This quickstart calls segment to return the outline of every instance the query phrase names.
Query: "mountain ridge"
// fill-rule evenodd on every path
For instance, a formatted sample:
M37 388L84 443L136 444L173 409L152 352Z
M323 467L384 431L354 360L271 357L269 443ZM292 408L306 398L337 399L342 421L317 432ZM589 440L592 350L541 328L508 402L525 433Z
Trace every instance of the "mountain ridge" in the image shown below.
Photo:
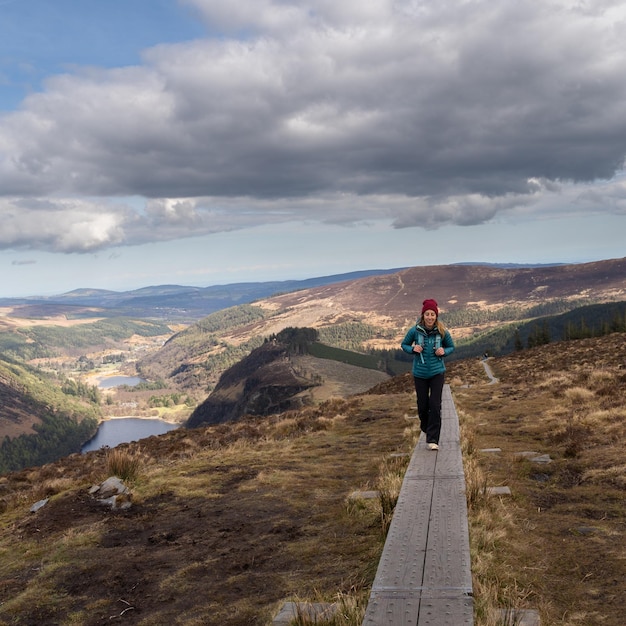
M298 280L290 280L221 284L204 287L177 285L154 285L127 291L117 291L89 288L79 288L62 294L49 296L33 296L22 298L0 298L0 306L14 307L28 306L31 311L38 307L43 315L52 307L58 315L59 307L67 306L69 314L78 314L94 317L100 315L120 315L177 320L193 321L214 312L234 305L241 304L282 292L304 289L320 285L357 279L361 277L396 272L399 268L364 270ZM79 311L80 306L89 308Z
M626 258L591 263L533 268L504 269L482 266L459 265L414 267L391 274L373 276L286 293L258 300L245 307L236 307L214 314L220 316L220 323L213 315L201 320L168 341L159 352L141 361L139 366L146 378L174 378L184 386L188 379L209 387L218 381L207 364L228 350L247 351L257 347L262 339L290 327L311 327L323 333L332 330L362 327L367 335L361 342L362 349L397 349L408 327L416 321L424 298L434 298L438 301L442 319L451 325L455 340L468 338L509 321L511 308L518 310L518 317L538 306L561 301L573 309L584 304L626 299ZM471 311L472 315L459 315L464 311Z
M215 388L194 410L185 425L189 427L240 420L243 416L266 417L273 414L296 410L319 403L320 398L330 395L343 387L350 394L363 392L390 377L384 372L365 368L327 358L318 358L309 354L313 340L301 342L297 351L280 335L255 349L247 356L223 372ZM295 332L306 333L309 329L299 329Z

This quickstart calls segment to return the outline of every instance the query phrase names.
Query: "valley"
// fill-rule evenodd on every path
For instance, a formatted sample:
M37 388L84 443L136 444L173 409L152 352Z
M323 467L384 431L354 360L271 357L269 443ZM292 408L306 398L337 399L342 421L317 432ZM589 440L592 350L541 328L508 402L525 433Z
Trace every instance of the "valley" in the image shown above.
M392 375L406 370L407 364L394 361L400 341L426 294L439 299L443 318L452 330L458 347L451 359L510 352L516 343L559 340L566 333L600 333L626 318L622 300L626 291L626 260L615 260L566 266L506 269L488 266L444 266L406 268L393 272L365 272L350 281L337 276L319 280L312 286L221 309L195 320L162 320L167 303L175 302L190 315L199 290L173 286L150 288L131 294L104 293L82 290L57 299L2 302L0 354L35 368L51 384L66 388L77 399L69 414L97 413L97 419L123 416L154 417L182 424L214 390L222 374L261 345L265 339L287 328L308 327L317 330L320 343L361 354L372 354L379 362L379 373L361 367L354 370L333 360L309 358L304 370L317 381L308 393L308 400L315 403L346 392L357 378L362 381L356 391L372 382L371 376ZM9 417L0 415L0 437L33 434L39 422L36 412L16 410ZM138 376L148 382L134 387L98 388L95 405L91 390L104 376ZM269 284L256 290L247 285L240 295L245 299L277 287ZM121 310L127 313L153 311L159 315L151 318L118 317ZM224 294L224 289L205 292L215 308ZM603 328L585 327L586 320L602 320ZM539 321L550 319L552 334ZM13 382L4 394L12 394Z

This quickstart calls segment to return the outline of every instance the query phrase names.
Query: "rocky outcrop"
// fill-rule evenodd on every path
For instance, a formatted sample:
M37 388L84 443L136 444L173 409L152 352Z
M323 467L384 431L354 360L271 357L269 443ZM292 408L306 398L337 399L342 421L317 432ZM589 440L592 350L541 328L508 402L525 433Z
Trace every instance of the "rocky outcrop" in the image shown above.
M221 423L236 420L245 415L265 416L301 407L309 402L304 391L318 384L313 377L308 377L304 371L296 372L287 347L280 343L270 341L255 350L246 358L224 372L212 393L194 410L186 425L190 427L196 427L200 425Z

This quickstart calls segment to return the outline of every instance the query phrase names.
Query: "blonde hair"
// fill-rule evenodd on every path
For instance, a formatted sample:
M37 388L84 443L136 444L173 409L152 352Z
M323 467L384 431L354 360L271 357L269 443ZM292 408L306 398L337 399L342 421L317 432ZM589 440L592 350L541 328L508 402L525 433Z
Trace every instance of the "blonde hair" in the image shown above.
M447 328L443 322L437 317L435 324L436 327L439 334L443 337L444 337L447 330ZM418 322L419 325L424 326L425 323L423 314L422 314Z

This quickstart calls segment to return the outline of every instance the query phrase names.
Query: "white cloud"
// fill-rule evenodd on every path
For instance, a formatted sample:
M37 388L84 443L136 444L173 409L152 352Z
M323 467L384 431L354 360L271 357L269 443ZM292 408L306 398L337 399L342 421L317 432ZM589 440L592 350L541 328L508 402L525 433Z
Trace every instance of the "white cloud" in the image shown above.
M398 227L480 224L502 213L517 213L597 210L624 211L622 184L598 185L623 168L626 151L626 48L626 18L622 3L531 2L380 0L369 2L251 0L229 3L219 0L187 0L221 36L145 50L143 66L110 70L87 69L49 79L43 92L29 96L18 110L0 117L0 192L8 197L0 202L1 246L80 251L236 229L257 224L306 219L346 224L377 219L389 219ZM106 197L146 197L142 209L107 202Z
M0 248L39 249L60 252L89 252L124 242L123 224L124 220L123 212L103 203L72 200L41 200L40 199L0 199L0 213L3 225L0 231Z

